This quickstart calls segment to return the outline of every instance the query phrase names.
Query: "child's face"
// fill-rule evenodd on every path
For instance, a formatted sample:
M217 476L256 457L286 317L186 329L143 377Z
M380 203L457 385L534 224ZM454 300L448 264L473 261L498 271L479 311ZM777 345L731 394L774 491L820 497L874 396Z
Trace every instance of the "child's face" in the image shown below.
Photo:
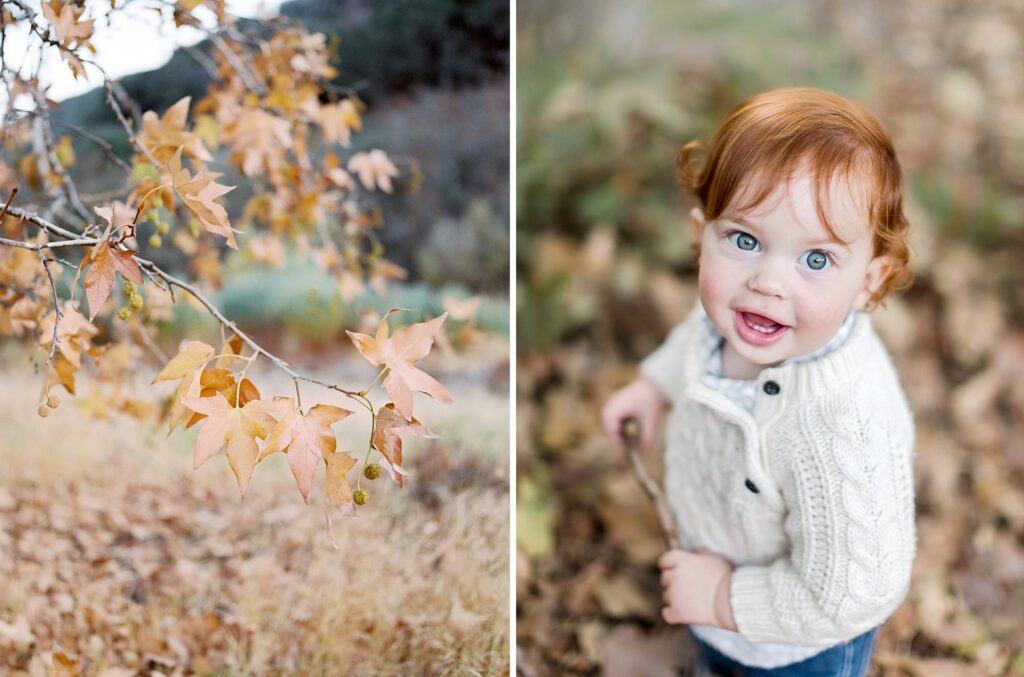
M708 223L699 208L691 212L695 234L700 241L699 293L705 312L743 362L763 367L813 352L828 343L852 308L861 309L883 279L889 261L884 257L872 258L872 241L864 202L850 193L862 190L861 181L834 180L829 190L828 217L838 237L851 243L847 246L829 241L828 233L816 214L813 179L803 170L773 192L759 207L740 215L728 214ZM761 314L764 318L753 317L747 313Z

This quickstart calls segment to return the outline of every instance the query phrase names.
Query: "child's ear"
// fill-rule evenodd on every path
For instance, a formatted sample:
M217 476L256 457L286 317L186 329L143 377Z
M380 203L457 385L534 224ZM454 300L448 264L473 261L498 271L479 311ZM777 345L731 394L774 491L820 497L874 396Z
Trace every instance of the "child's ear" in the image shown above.
M854 302L854 308L857 310L863 310L867 302L871 297L880 287L887 277L890 271L892 264L890 257L886 255L882 255L871 260L868 266L865 274L864 285L857 295Z
M690 210L691 222L694 232L694 238L698 243L701 239L702 230L705 223L705 219L703 211L697 207Z

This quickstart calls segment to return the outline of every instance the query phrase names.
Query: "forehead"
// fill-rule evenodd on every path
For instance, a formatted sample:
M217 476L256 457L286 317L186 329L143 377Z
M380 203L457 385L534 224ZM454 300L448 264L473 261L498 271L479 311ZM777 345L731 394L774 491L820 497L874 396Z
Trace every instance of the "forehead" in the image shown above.
M809 171L801 169L773 186L765 199L755 206L749 206L766 183L755 179L741 183L730 207L722 217L740 222L751 221L773 231L783 229L802 239L818 241L832 241L829 226L838 239L845 242L853 242L869 235L868 182L856 174L836 174L829 180L817 181Z

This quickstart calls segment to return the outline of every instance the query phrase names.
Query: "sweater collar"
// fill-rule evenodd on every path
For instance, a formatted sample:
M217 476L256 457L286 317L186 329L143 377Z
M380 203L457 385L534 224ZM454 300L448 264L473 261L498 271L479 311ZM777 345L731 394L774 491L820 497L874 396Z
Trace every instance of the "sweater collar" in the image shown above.
M759 393L766 381L774 381L787 397L797 392L802 396L821 394L857 380L862 374L877 340L868 313L854 312L844 322L845 335L811 354L786 360L776 366L763 369L754 380ZM693 329L686 347L685 381L687 389L698 391L713 390L700 378L707 370L707 362L714 348L716 337L722 336L711 322L698 298L691 316Z

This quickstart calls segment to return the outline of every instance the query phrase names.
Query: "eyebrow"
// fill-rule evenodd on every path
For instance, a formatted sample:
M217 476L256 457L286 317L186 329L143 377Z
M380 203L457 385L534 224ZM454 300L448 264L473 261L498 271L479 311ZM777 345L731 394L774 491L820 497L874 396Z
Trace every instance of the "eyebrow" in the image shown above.
M756 232L761 229L753 223L745 219L741 216L723 216L721 220L739 224ZM837 246L850 252L850 246L841 242L833 240L805 240L803 244L809 246L832 245Z

